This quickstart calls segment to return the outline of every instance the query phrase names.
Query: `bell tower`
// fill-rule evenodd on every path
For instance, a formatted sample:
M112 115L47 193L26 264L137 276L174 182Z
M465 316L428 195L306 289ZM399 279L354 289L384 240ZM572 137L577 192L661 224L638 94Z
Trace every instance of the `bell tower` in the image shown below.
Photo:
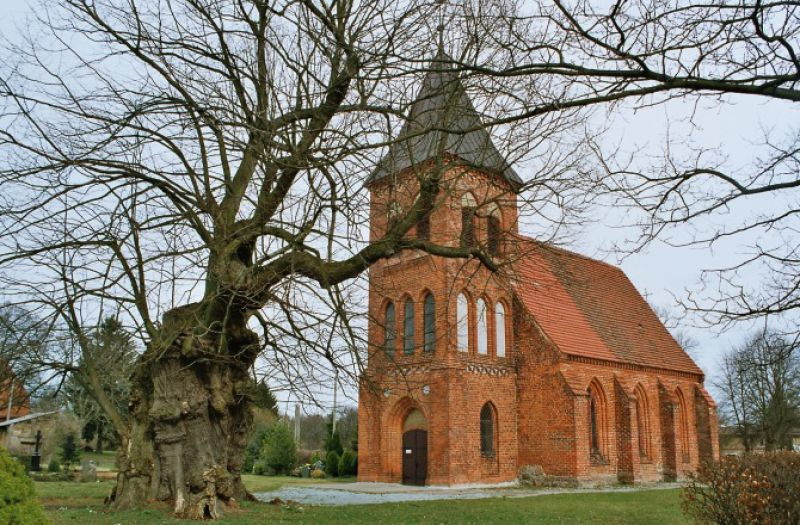
M359 395L359 480L435 484L504 481L516 478L516 396L511 291L475 257L461 258L433 255L421 250L405 250L372 266L369 275L369 353ZM403 128L366 183L370 193L370 239L376 242L413 206L421 188L435 179L438 190L426 215L405 233L406 237L446 248L470 248L502 266L517 231L516 193L523 182L497 150L470 99L454 60L440 49L423 80Z

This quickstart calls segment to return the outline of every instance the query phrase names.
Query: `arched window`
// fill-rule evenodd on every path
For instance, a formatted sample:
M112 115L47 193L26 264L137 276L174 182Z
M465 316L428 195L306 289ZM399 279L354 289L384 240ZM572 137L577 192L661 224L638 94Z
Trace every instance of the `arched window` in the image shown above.
M386 307L385 313L384 332L384 344L386 353L391 357L394 357L396 333L395 312L395 305L391 301Z
M683 395L680 389L676 389L676 396L678 401L677 408L677 429L679 436L682 461L686 463L690 462L689 437L688 421L687 406Z
M590 444L592 453L600 453L600 441L598 419L598 405L596 397L592 395L590 391Z
M502 303L498 302L495 306L495 329L496 333L495 335L496 357L505 357L506 353L506 325L505 327L506 320L505 309Z
M424 351L429 352L433 352L435 347L435 303L433 294L429 293L425 296L424 303Z
M635 390L636 404L638 435L638 442L640 455L642 459L649 460L651 456L651 433L649 417L649 408L645 391L640 383Z
M605 432L606 410L605 397L601 387L596 381L592 381L588 390L589 404L589 424L590 456L593 461L603 461L606 454L605 446L606 442Z
M418 221L416 226L416 230L417 238L421 240L430 240L430 218L431 210L427 210Z
M463 352L468 352L469 348L469 335L468 302L466 296L462 293L457 298L457 350Z
M398 223L401 218L403 211L401 206L397 202L393 202L389 205L388 209L387 228L387 232L392 229Z
M491 403L487 402L482 408L480 412L480 439L481 455L485 457L494 457L496 452L495 447L495 411Z
M501 250L502 231L501 226L500 212L496 204L493 204L488 211L487 224L487 246L488 252L492 255L499 255Z
M475 224L475 218L477 206L475 199L470 193L466 193L462 198L461 244L462 247L472 247L476 246Z
M404 335L403 347L405 355L409 355L413 354L415 345L414 336L415 332L414 323L414 304L410 297L405 301L404 310L404 328L403 337Z
M487 316L487 310L485 301L481 298L479 298L476 303L477 315L477 354L488 355L488 339Z

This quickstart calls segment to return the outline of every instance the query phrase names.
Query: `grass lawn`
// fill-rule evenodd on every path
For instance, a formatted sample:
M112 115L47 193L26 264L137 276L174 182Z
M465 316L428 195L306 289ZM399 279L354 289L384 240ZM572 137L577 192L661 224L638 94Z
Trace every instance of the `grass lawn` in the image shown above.
M294 507L245 502L240 509L229 512L222 523L249 525L269 523L350 524L379 524L412 523L425 524L450 523L625 524L681 524L687 522L681 513L679 490L654 490L629 493L599 493L550 495L527 498L507 498L393 503L377 505L359 505L339 507ZM195 523L172 519L166 506L154 505L150 509L127 512L110 512L103 507L103 499L113 487L112 482L82 484L67 482L37 483L37 491L46 509L46 513L55 525L68 524L92 525L107 524L129 525ZM246 476L245 482L250 490L259 492L273 490L285 485L310 482L298 478ZM312 481L323 485L326 480Z
M93 452L89 452L81 451L81 459L93 460L97 466L98 470L114 470L116 467L115 463L116 461L116 451L106 451L101 453Z

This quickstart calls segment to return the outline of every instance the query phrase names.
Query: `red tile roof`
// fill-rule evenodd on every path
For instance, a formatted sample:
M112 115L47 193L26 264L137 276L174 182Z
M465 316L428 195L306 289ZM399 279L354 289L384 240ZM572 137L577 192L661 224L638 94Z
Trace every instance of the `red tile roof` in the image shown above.
M12 402L11 419L28 415L30 412L27 396L27 394L21 384L15 380L14 391L14 395ZM8 398L10 383L8 379L0 380L0 421L5 421L8 414Z
M523 237L520 242L521 256L514 264L515 290L521 302L560 351L570 355L672 370L702 375L702 371L671 336L648 304L621 270L609 264Z

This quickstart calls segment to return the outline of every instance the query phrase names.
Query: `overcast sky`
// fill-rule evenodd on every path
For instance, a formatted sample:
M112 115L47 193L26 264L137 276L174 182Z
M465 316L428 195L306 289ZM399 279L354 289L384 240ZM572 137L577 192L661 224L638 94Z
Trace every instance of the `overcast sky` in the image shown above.
M643 153L658 151L668 133L672 137L685 137L688 146L720 148L728 158L729 167L736 168L744 166L754 157L756 144L763 128L786 129L790 122L800 121L800 111L790 103L766 100L754 97L729 98L729 104L720 104L709 99L698 107L686 102L675 101L665 105L634 111L630 106L609 116L599 115L610 122L609 144L623 144L624 149ZM674 248L655 242L642 252L623 258L610 250L613 246L634 238L635 231L618 227L626 222L626 216L619 211L604 209L593 214L595 222L576 232L574 250L620 265L636 286L652 304L675 308L676 300L687 297L687 290L703 292L698 283L702 270L725 266L747 254L749 238L738 237L710 248ZM725 349L740 342L751 327L739 326L726 330L692 327L689 319L685 329L700 343L695 355L699 365L710 377L715 374L720 355ZM34 0L1 0L0 9L0 34L13 41L17 26L24 26ZM757 213L762 206L766 210L771 204L771 196L759 200L749 199L745 205L731 209L728 216L717 217L713 226L736 223L746 213ZM756 284L763 275L743 275L745 282ZM686 231L678 234L688 238L693 232Z

